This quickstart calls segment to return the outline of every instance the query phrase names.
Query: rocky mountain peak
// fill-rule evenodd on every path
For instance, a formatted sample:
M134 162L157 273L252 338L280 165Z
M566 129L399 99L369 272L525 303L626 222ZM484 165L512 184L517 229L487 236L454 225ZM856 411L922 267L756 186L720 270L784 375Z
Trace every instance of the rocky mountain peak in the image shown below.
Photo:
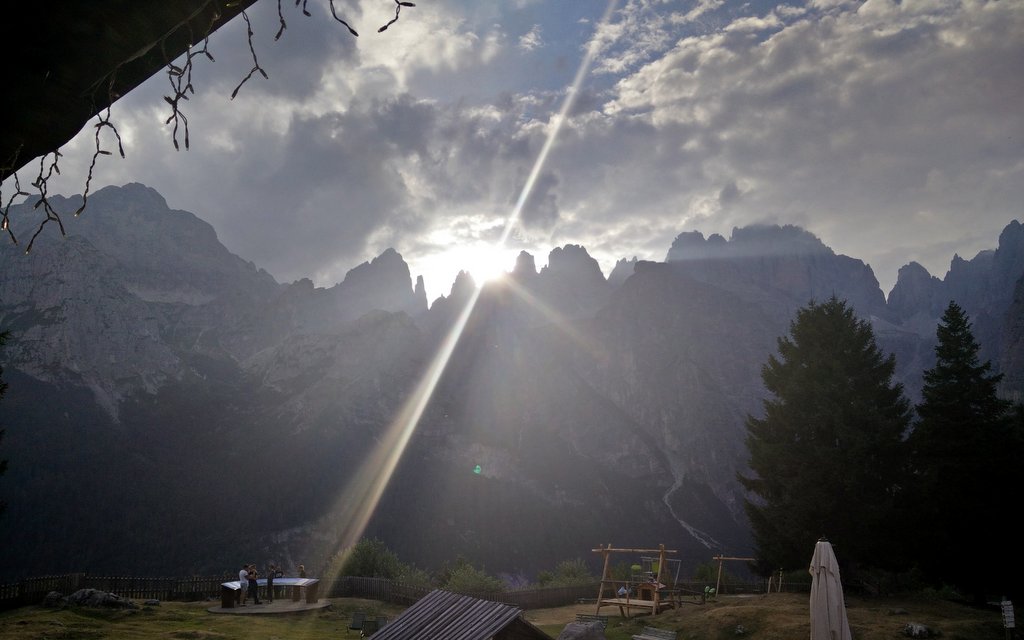
M414 288L414 295L416 299L416 304L424 309L426 309L428 305L427 295L426 293L424 279L422 275L418 275L416 280L416 284Z
M593 281L599 279L604 282L604 277L596 260L590 256L586 249L579 245L568 244L563 247L557 247L551 250L548 259L548 265L541 270L541 275L548 277L561 277L573 279L579 278L583 281Z
M911 262L899 269L896 283L889 295L887 306L898 320L904 321L922 313L929 318L939 318L948 301L945 284L938 278L930 274L923 266L916 262Z
M328 291L334 299L339 320L352 320L372 310L401 311L414 315L426 311L426 301L425 290L421 296L414 291L409 267L400 254L392 248L388 248L377 257L348 271L343 281Z
M529 253L524 250L518 254L515 265L512 272L513 277L520 280L534 277L537 275L537 271L534 257Z
M582 246L569 244L562 247L556 247L549 253L548 264L540 272L539 277L538 292L552 307L570 315L592 312L604 304L610 289L597 261Z
M866 317L871 315L886 316L885 299L871 269L860 260L836 254L811 233L791 225L755 225L750 227L734 228L730 241L714 235L705 240L700 232L685 232L676 237L665 261L693 278L775 306L780 315L787 317L810 299L825 300L838 290Z
M715 258L757 257L814 255L818 254L833 255L832 250L813 234L799 227L791 225L753 225L732 230L731 239L727 241L721 235L713 234L705 240L703 234L697 231L679 233L665 257L667 262L676 261Z
M628 260L624 258L618 260L609 275L608 282L614 289L620 285L634 273L638 260L635 256Z
M456 300L462 300L468 298L472 293L476 286L475 281L469 271L460 270L453 283L450 293L449 299Z

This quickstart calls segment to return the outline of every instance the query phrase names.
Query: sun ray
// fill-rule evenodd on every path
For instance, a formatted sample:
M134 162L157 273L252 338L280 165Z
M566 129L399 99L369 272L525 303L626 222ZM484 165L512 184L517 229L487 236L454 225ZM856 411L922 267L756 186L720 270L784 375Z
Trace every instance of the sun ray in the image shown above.
M340 523L336 551L322 577L329 586L338 575L347 553L361 537L440 379L474 309L485 281L481 278L476 284L417 385L385 431L379 443L364 461L352 480L336 501L330 513L333 521ZM493 249L502 250L518 222L523 207L546 161L557 136L569 112L598 49L596 36L591 42L531 171L508 218L502 236ZM610 19L617 0L611 0L595 33Z
M503 247L520 221L522 209L544 165L561 128L566 120L593 60L601 44L597 37L593 37L590 42L572 83L563 101L561 108L554 121L543 146L523 187L512 211L507 220L501 237L496 246ZM600 33L601 29L609 20L618 0L610 0L595 33Z

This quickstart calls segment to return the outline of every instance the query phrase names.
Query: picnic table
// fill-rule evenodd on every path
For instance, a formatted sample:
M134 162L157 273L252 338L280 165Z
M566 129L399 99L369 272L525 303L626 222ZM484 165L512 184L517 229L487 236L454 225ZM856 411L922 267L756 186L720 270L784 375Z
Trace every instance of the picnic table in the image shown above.
M315 604L318 600L318 589L319 579L313 578L298 578L280 577L273 580L274 587L283 586L292 586L292 601L297 602L301 600L301 592L305 590L305 599L308 604ZM226 608L234 608L242 587L239 580L222 583L221 594L222 598L221 607ZM257 580L258 586L264 587L268 584L265 577Z

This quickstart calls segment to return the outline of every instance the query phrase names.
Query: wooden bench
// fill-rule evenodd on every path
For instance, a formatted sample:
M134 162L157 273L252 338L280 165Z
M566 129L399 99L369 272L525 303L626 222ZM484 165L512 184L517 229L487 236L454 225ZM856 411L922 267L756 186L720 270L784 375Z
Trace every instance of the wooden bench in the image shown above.
M632 636L632 640L676 640L677 636L676 632L649 627L645 627L642 633Z
M607 628L608 620L608 616L607 616L577 613L576 616L576 622L585 623L597 622L601 624L602 628Z

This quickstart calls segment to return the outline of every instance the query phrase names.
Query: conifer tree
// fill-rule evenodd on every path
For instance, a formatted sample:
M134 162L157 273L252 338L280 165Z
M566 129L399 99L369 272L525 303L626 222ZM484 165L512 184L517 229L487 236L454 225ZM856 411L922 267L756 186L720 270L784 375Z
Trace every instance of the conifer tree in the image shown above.
M870 324L855 317L851 308L834 296L822 304L812 302L798 311L790 329L791 336L778 339L778 358L773 354L762 368L762 378L770 397L764 401L764 417L747 416L750 477L740 474L739 482L754 495L746 504L761 566L764 570L805 568L818 538L826 535L846 565L886 566L887 558L882 554L889 532L904 433L912 416L901 384L891 382L896 359L879 351Z
M0 399L2 399L8 385L2 380L3 368L4 367L0 366ZM4 346L10 333L6 332L0 332L0 347ZM0 459L0 476L4 475L7 467L7 460L3 459ZM6 505L5 501L0 500L0 515L4 512ZM4 430L0 428L0 443L3 440Z
M936 366L924 372L923 401L916 407L918 418L909 440L911 447L911 468L906 507L914 532L913 546L919 567L936 583L952 584L976 597L984 598L986 589L996 589L1002 572L983 559L988 549L1017 537L1010 528L1010 513L1020 502L1020 483L1014 472L1020 461L1020 421L1012 419L1011 403L998 397L998 385L1003 375L991 372L991 362L979 362L979 346L972 333L967 314L954 302L950 302L937 329Z

